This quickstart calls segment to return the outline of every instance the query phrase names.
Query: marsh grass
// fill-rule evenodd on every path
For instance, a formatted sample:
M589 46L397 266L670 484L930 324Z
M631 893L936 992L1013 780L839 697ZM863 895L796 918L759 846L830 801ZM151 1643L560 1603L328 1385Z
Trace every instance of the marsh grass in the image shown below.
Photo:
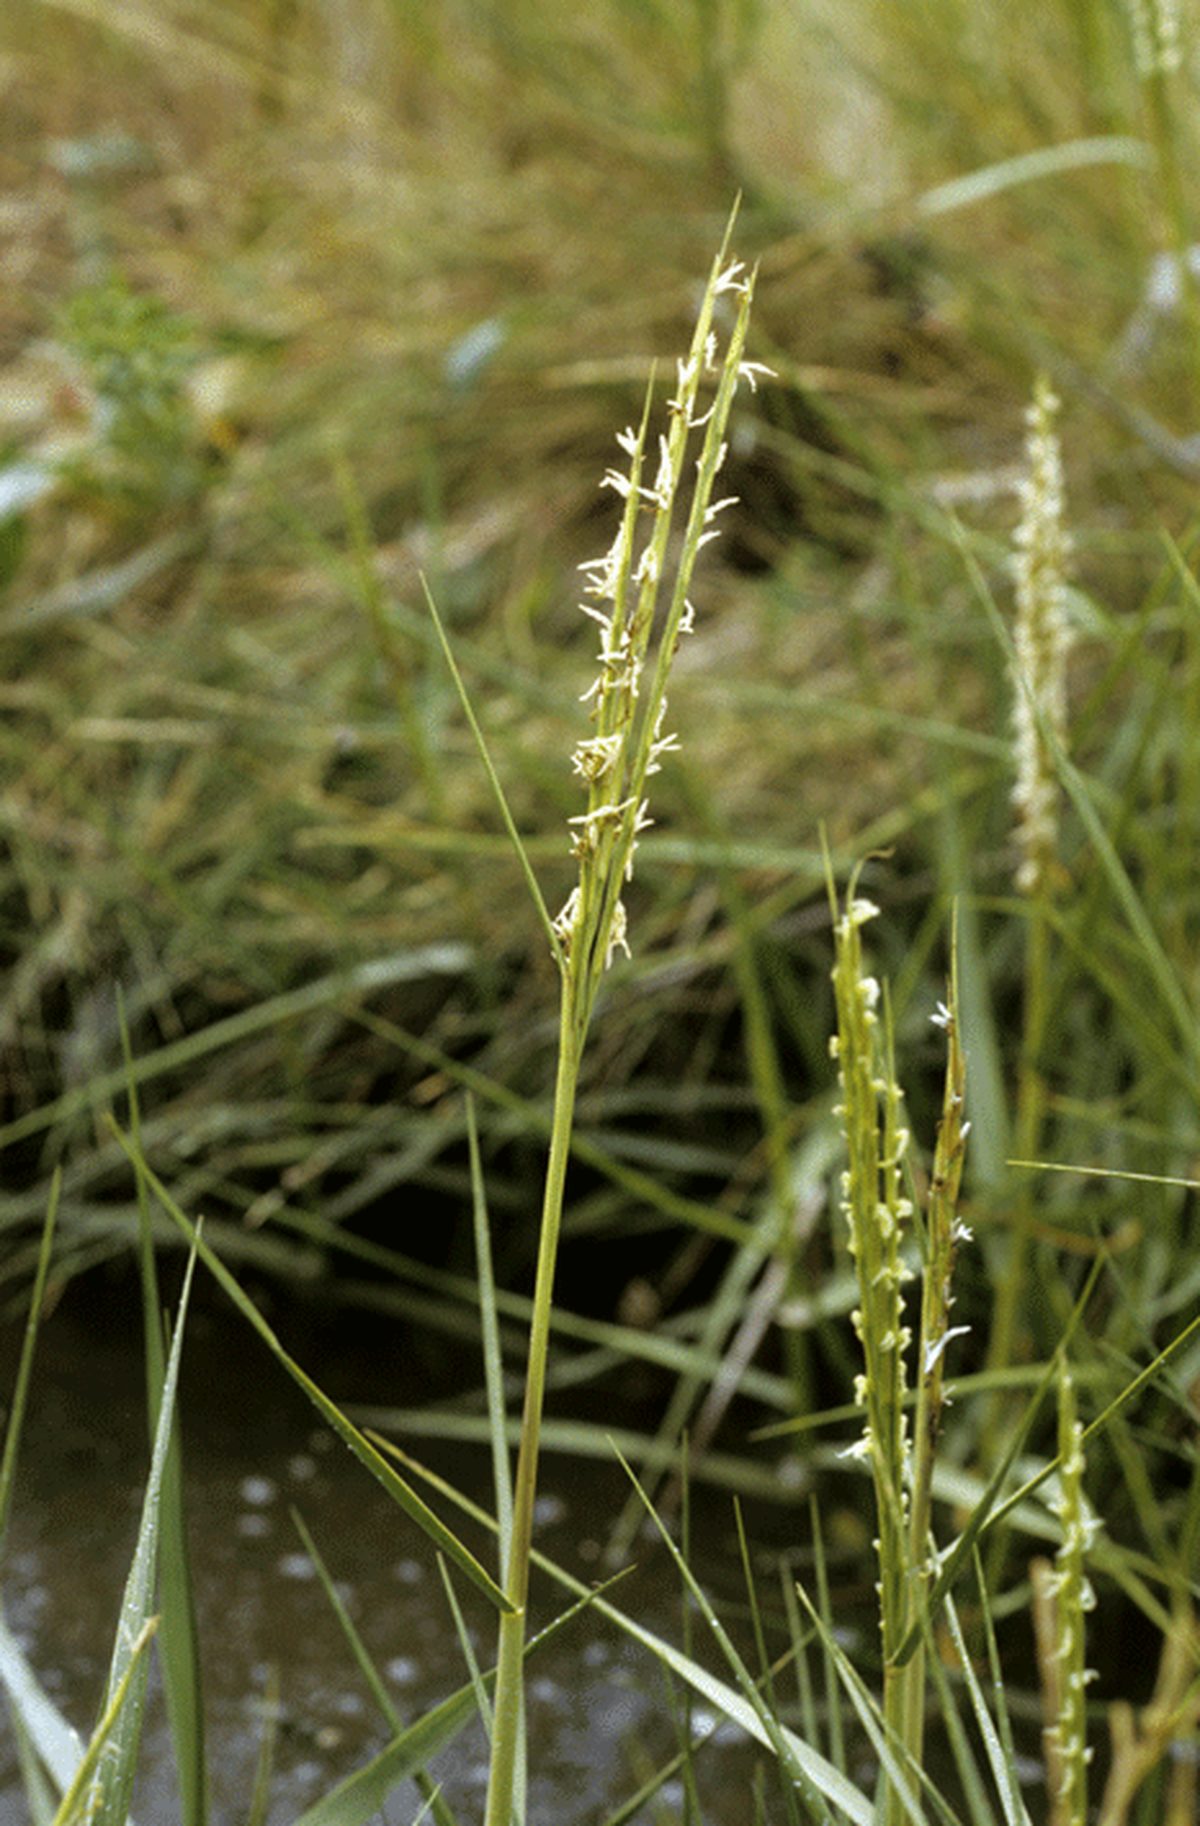
M778 1817L875 1817L847 1773L866 1744L896 1817L1021 1821L1008 1748L1032 1675L1016 1632L1030 1547L1059 1546L1049 1408L1065 1355L1086 1429L1086 1491L1103 1494L1105 1529L1083 1556L1095 1588L1091 1806L1106 1826L1177 1826L1195 1813L1198 1479L1192 1449L1199 1069L1195 855L1200 826L1200 595L1195 584L1195 296L1185 267L1167 304L1151 283L1191 243L1196 132L1191 66L1135 69L1125 6L1048 5L1020 24L1004 4L844 7L835 22L781 7L601 6L583 22L522 7L362 9L370 56L329 38L330 9L164 5L152 37L138 8L39 4L6 15L4 151L23 199L27 281L0 300L15 399L41 402L2 433L38 496L0 522L3 988L4 1302L42 1275L47 1171L60 1168L53 1285L140 1246L150 1384L162 1388L151 1252L205 1210L210 1267L324 1284L332 1300L486 1347L486 1373L457 1407L390 1414L401 1437L471 1436L504 1462L500 1413L535 1328L545 1390L594 1401L633 1375L654 1377L655 1412L616 1434L639 1481L610 1531L617 1559L683 1500L677 1441L690 1428L689 1475L793 1510L804 1563L712 1677L699 1622L682 1651L639 1637L698 1701L737 1719L784 1771ZM709 552L712 608L680 655L672 695L689 738L660 773L630 906L634 956L605 971L630 824L603 827L566 1051L551 1011L566 955L552 912L581 882L561 829L580 806L561 759L577 735L581 655L567 578L598 547L595 481L614 426L639 413L655 352L677 347L737 172L744 239L760 253L754 347L780 378L733 427L728 535ZM923 1329L899 1393L876 1361L888 1454L872 1495L887 1558L885 1646L852 1666L833 1630L868 1552L843 1543L870 1464L841 1456L856 1427L849 1313L872 1310L826 1207L840 1136L830 1112L822 816L839 882L866 856L872 965L890 1009L879 1073L907 1081L915 1136L930 1141L969 1052L972 1133L955 1319L973 1328L918 1375L947 1318L951 1130L896 1178L897 1108L876 1113L888 1208L915 1207L879 1290L921 1265ZM1059 814L1048 890L1012 888L1012 547L1023 403L1039 370L1059 394L1075 560L1062 598L1075 636L1068 744L1051 724L1038 750ZM511 858L417 582L425 571L547 913L514 919ZM494 1267L394 1246L388 1201L400 1186L477 1218ZM482 1709L471 1681L318 1817L332 1823L428 1760ZM528 1189L550 1141L565 1173L558 1302L528 1297ZM590 1265L643 1250L657 1321L647 1331ZM1119 1687L1106 1645L1134 1626L1161 1644L1154 1694ZM606 1456L613 1427L554 1413L541 1444ZM191 1819L204 1817L203 1749L176 1737ZM945 996L961 1053L946 1073L926 1019ZM470 1553L492 1603L514 1560L497 1469L500 1582ZM916 1771L947 1743L958 1789L936 1800ZM1010 1699L979 1683L994 1614ZM29 1759L70 1782L64 1724ZM768 1455L740 1427L746 1399L777 1423ZM128 98L132 146L99 133L114 94ZM575 1074L557 1117L546 1099L557 1046ZM124 1144L95 1118L137 1088ZM689 1808L702 1807L705 1751L689 1748ZM957 905L957 994L946 995L950 905ZM816 1511L796 1501L797 1455L821 1493ZM159 1552L172 1553L168 1464ZM378 1477L358 1416L341 1418Z

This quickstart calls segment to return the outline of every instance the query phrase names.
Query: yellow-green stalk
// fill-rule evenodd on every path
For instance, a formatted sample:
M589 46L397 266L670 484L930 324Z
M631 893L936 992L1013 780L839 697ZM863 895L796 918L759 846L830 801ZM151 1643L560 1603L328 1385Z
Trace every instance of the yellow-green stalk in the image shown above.
M1056 425L1059 402L1045 376L1039 376L1027 414L1026 473L1020 485L1021 518L1016 532L1013 565L1015 588L1013 740L1016 783L1013 794L1018 854L1016 882L1028 902L1022 1046L1018 1088L1016 1154L1026 1161L1037 1156L1044 1098L1040 1061L1047 1020L1049 905L1058 883L1060 791L1052 744L1066 745L1066 672L1071 633L1066 613L1066 581L1071 545L1065 524L1062 458ZM1033 1217L1031 1195L1026 1191L1017 1206L1008 1263L999 1289L989 1354L990 1367L1005 1368L1011 1360Z
M903 1191L908 1136L891 1055L891 1035L880 1036L879 1010L883 999L878 983L863 967L861 928L879 912L852 884L844 909L834 911L835 963L833 974L838 1027L830 1047L839 1064L840 1106L848 1153L842 1204L858 1283L859 1306L851 1317L863 1351L865 1370L856 1380L856 1398L867 1414L863 1437L850 1451L869 1462L875 1490L885 1721L895 1755L919 1765L924 1744L925 1660L920 1647L901 1665L898 1651L920 1620L936 1564L931 1535L933 1466L944 1396L945 1349L960 1329L950 1325L953 1263L958 1243L970 1235L956 1214L968 1123L964 1120L965 1058L958 1035L956 951L952 963L949 999L932 1017L947 1035L947 1071L928 1202L914 1438L910 1449L905 1412L908 1384L906 1353L912 1337L905 1319L903 1287L912 1272L904 1265L901 1243L913 1207ZM882 1826L900 1826L909 1817L903 1796L885 1772Z
M665 726L668 678L679 639L692 628L691 579L699 550L717 534L716 517L729 500L713 500L714 486L726 454L725 430L737 385L744 377L753 387L762 368L743 359L755 277L727 258L728 231L706 287L688 357L679 363L666 432L658 437L653 479L646 480L650 396L638 430L628 429L617 439L627 463L603 478L624 504L616 536L604 557L585 564L584 611L600 628L599 671L584 700L591 705L592 733L576 745L572 764L587 788L587 808L572 820L571 850L579 865L578 881L552 926L561 979L559 1050L551 1140L544 1192L511 1539L504 1588L515 1609L501 1618L486 1826L511 1826L520 1717L531 1542L554 1279L566 1170L580 1064L600 984L616 950L628 950L623 890L632 873L638 838L648 824L647 781L677 742ZM721 351L716 324L723 297L735 306L727 343ZM682 536L674 524L686 501Z
M954 1264L959 1243L970 1239L971 1233L958 1214L958 1202L969 1123L965 1118L966 1060L959 1033L957 947L953 942L948 1002L940 1005L931 1019L946 1035L947 1059L942 1106L928 1196L916 1405L913 1437L909 1559L910 1567L909 1623L919 1621L937 1569L931 1538L933 1472L945 1398L946 1351L950 1341L968 1328L951 1324ZM908 1663L909 1696L905 1708L909 1732L907 1747L918 1764L922 1758L924 1717L924 1653L922 1645Z
M1087 1770L1092 1753L1086 1740L1086 1685L1095 1676L1085 1666L1085 1618L1095 1603L1085 1564L1097 1527L1088 1513L1083 1491L1084 1460L1082 1426L1077 1417L1073 1383L1064 1363L1059 1376L1059 1451L1061 1462L1058 1513L1064 1535L1048 1585L1053 1597L1053 1622L1056 1717L1048 1732L1048 1768L1052 1773L1050 1800L1050 1826L1087 1826Z
M868 1460L875 1488L885 1720L895 1744L908 1744L911 1728L907 1710L912 1694L912 1677L893 1663L906 1631L909 1604L908 1463L905 1352L912 1336L904 1318L903 1282L909 1277L900 1253L901 1230L911 1214L911 1202L902 1194L902 1163L909 1136L900 1119L902 1096L879 1036L880 985L863 967L861 927L878 914L878 908L857 893L852 882L844 909L835 918L835 963L833 974L838 1026L830 1048L838 1062L842 1118L848 1153L842 1202L858 1284L859 1304L851 1318L862 1348L865 1369L856 1379L855 1396L867 1417L862 1438L850 1451ZM898 1826L905 1816L899 1796L889 1781L885 1784L885 1826Z

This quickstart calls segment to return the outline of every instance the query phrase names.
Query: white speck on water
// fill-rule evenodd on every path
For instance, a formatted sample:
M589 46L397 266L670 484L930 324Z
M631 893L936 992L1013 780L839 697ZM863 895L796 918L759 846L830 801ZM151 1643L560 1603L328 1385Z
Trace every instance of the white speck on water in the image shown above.
M249 1505L259 1506L270 1504L277 1497L277 1486L273 1480L262 1476L252 1475L243 1479L239 1487L240 1498Z
M585 1666L595 1669L606 1666L610 1658L610 1652L608 1644L598 1639L588 1643L581 1654Z
M307 1554L302 1552L293 1552L281 1556L277 1563L277 1570L281 1577L299 1582L310 1581L316 1577L316 1570L313 1562Z
M401 1656L392 1658L386 1665L386 1672L389 1679L397 1686L410 1686L416 1681L418 1674L417 1664L409 1658Z
M477 323L460 336L446 353L444 359L445 378L455 387L466 387L479 378L505 340L505 326L499 318L493 317Z
M238 1516L235 1523L235 1531L243 1539L262 1539L272 1532L272 1522L267 1516L256 1512L247 1512Z
M395 1581L401 1584L412 1587L424 1582L425 1570L418 1561L411 1559L403 1559L394 1564L392 1570L392 1576Z
M288 1462L288 1475L295 1482L308 1482L316 1475L318 1467L314 1458L308 1454L296 1454Z
M535 1504L534 1515L535 1524L539 1526L551 1526L559 1523L566 1519L568 1513L567 1506L560 1497L553 1495L545 1495L538 1498Z

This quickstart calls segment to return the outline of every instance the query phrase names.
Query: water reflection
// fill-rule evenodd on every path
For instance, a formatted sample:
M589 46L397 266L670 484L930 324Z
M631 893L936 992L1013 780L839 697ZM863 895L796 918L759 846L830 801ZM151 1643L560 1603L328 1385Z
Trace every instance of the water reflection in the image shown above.
M215 1826L245 1821L269 1689L278 1680L277 1744L269 1826L283 1826L387 1741L387 1729L353 1661L290 1516L298 1508L403 1718L412 1718L463 1682L463 1661L440 1578L422 1537L328 1432L312 1425L312 1411L237 1319L216 1309L196 1313L185 1348L182 1402L187 1500L203 1655ZM148 1459L138 1313L123 1295L104 1289L104 1323L97 1323L95 1288L72 1288L41 1339L4 1577L8 1619L48 1691L77 1728L94 1719L137 1523ZM674 1746L657 1673L643 1654L608 1626L584 1615L531 1667L528 1716L533 1765L530 1817L600 1820ZM409 1403L429 1398L429 1386L414 1387L411 1355L394 1329L356 1327L352 1338L315 1335L288 1341L338 1400ZM581 1577L594 1577L598 1520L615 1514L625 1494L620 1469L558 1459L546 1468L559 1487L539 1504L539 1545ZM139 1826L175 1826L179 1816L164 1709L154 1687L135 1808ZM478 1729L462 1737L432 1768L467 1820L479 1814L486 1785L485 1743ZM646 1623L674 1636L679 1596L661 1555L623 1585L622 1600ZM710 1818L742 1821L753 1759L748 1747L722 1757ZM0 1706L0 1826L26 1826L27 1815L11 1731ZM462 1448L421 1447L442 1473L486 1503L487 1454ZM457 1593L482 1663L491 1658L493 1622L485 1604L462 1589ZM407 1785L395 1792L385 1817L398 1826L416 1817L421 1798ZM1 1365L10 1388L17 1339L8 1336ZM490 1542L473 1538L471 1546L490 1558Z

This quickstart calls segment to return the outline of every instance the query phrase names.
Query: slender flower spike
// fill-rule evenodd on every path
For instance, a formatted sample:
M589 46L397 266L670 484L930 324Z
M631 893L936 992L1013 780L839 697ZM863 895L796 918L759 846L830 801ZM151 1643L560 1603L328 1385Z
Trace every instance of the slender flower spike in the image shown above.
M1087 1769L1092 1753L1086 1735L1086 1685L1096 1677L1085 1665L1085 1616L1096 1604L1084 1564L1098 1527L1088 1512L1083 1491L1084 1460L1081 1425L1077 1417L1073 1384L1064 1362L1059 1369L1059 1447L1061 1462L1058 1514L1064 1535L1050 1582L1054 1603L1055 1686L1058 1697L1058 1713L1051 1734L1049 1765L1056 1773L1056 1791L1050 1796L1052 1826L1087 1826Z
M1045 377L1039 377L1028 416L1027 473L1018 487L1022 511L1015 538L1013 569L1016 584L1014 746L1017 781L1013 794L1020 859L1016 883L1026 893L1036 893L1051 886L1057 856L1059 791L1050 742L1066 743L1066 663L1071 638L1065 610L1065 581L1071 541L1063 526L1063 486L1061 457L1055 422L1059 404Z
M601 976L618 949L628 952L621 888L631 877L638 836L649 823L645 794L647 781L679 744L666 727L668 673L681 636L691 631L695 614L688 593L698 552L720 532L715 522L734 497L714 498L715 482L726 455L728 419L740 380L753 387L768 370L743 358L755 277L738 261L714 265L687 357L679 362L666 430L651 440L649 395L639 428L628 428L616 439L626 464L607 470L602 482L622 503L621 520L607 552L579 567L586 577L583 611L600 628L599 672L584 697L594 730L574 747L573 766L588 790L587 810L572 819L572 853L580 863L579 880L553 925L562 950L578 1024L585 1027ZM716 301L725 292L737 302L733 325L725 341L715 327ZM645 479L651 459L655 465L652 485Z
M905 1611L904 1566L909 1463L905 1409L906 1377L905 1353L910 1342L902 1289L908 1274L901 1257L901 1234L912 1210L903 1192L903 1162L909 1135L901 1121L902 1095L891 1067L890 1045L880 1033L881 986L864 968L861 931L879 910L852 890L843 910L834 913L835 961L833 976L838 1026L832 1051L839 1064L840 1110L849 1164L842 1181L842 1203L858 1285L859 1303L851 1318L863 1352L864 1372L856 1380L855 1395L867 1418L857 1455L869 1460L876 1492L883 1647L888 1658L901 1640Z

